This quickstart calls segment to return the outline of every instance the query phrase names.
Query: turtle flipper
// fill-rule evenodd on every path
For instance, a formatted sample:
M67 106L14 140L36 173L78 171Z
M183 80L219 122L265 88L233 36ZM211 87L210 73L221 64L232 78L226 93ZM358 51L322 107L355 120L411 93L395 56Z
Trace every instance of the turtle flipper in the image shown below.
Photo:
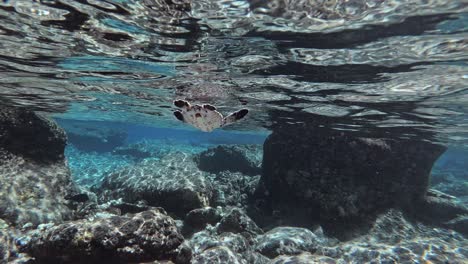
M209 104L205 104L204 103L203 108L214 111L216 110L216 107Z
M248 109L242 109L228 115L228 116L224 118L222 126L228 125L233 123L245 117L249 111Z
M176 107L181 108L185 108L187 110L191 108L191 107L190 103L184 100L182 100L178 99L180 100L176 100L173 102Z
M183 122L185 122L184 117L181 111L178 110L173 112L175 117L179 120Z

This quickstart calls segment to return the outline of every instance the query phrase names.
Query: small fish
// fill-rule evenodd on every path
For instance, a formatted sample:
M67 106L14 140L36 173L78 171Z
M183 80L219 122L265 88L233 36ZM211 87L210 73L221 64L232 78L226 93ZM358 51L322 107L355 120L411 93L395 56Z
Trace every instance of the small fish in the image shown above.
M177 119L181 121L189 124L205 132L210 132L217 128L225 126L233 123L245 117L249 111L248 109L242 109L232 113L225 117L215 109L217 108L209 104L199 105L192 105L188 102L184 100L175 100L174 105L181 109L174 111L174 114Z

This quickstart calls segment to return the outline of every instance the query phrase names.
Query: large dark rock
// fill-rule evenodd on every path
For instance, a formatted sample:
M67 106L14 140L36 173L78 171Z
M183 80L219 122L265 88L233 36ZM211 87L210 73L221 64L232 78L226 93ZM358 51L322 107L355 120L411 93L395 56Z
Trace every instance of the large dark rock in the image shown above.
M47 222L59 222L71 218L71 213L64 198L73 185L71 180L71 176L64 159L64 150L66 139L64 132L53 122L32 112L23 109L0 106L0 217L14 225L22 225L29 222L35 225Z
M207 150L199 154L195 159L198 165L201 170L213 173L218 173L223 171L240 172L249 175L257 175L261 173L261 150L260 146L254 145L221 145Z
M219 233L228 232L246 234L247 236L261 234L263 233L263 230L257 226L255 222L246 214L241 210L237 208L234 208L227 212L220 221L218 227L217 225L217 230Z
M100 199L104 202L121 198L124 202L134 203L143 201L152 206L162 207L168 211L182 217L190 211L194 209L209 206L212 194L212 186L206 179L204 174L198 170L191 158L187 154L180 152L176 152L168 154L159 160L146 160L136 165L125 168L119 171L106 176L103 180L99 190Z
M52 162L64 160L64 150L66 143L66 137L64 131L58 127L55 123L35 113L24 109L2 106L0 104L0 149L18 156L38 162ZM6 161L0 158L0 164Z
M186 216L184 222L184 228L192 230L201 230L205 228L207 224L214 225L221 219L221 211L211 207L201 208L195 209L189 212Z
M31 231L26 238L21 239L22 243L20 250L31 255L42 263L83 263L87 262L104 263L116 263L145 262L157 260L167 260L174 259L178 255L176 250L183 241L182 235L178 232L174 220L160 211L152 210L129 216L112 216L91 221L87 220L81 220L70 222L40 230Z
M312 128L305 126L296 126L292 129L276 129L267 139L264 145L263 172L261 182L265 189L259 190L259 195L267 194L272 211L280 207L291 209L289 213L296 211L306 214L302 219L319 219L323 224L338 221L346 223L351 219L358 223L363 219L386 208L397 206L405 207L417 201L423 200L428 189L429 175L433 164L446 148L425 141L398 139L372 138L362 138L351 134L328 129Z
M220 206L224 207L227 206L246 207L249 201L254 194L260 179L260 175L252 176L245 175L238 172L233 172L225 171L213 175L211 178L213 185L217 187L213 189L213 197L212 201L214 206Z
M468 223L467 219L468 213L468 207L456 198L433 189L430 189L423 201L416 202L409 212L419 220L432 225L443 226L457 231L466 235L468 234Z

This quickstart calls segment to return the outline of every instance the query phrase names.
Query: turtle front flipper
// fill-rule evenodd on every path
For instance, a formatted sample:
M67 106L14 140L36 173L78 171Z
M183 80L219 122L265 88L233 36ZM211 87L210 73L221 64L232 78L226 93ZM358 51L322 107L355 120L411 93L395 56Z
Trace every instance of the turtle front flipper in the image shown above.
M175 117L179 120L183 122L185 122L184 116L183 115L181 111L177 110L173 112Z
M173 102L176 107L181 108L186 108L184 109L189 110L191 107L190 103L184 100L179 100L181 99L177 100L176 100Z
M233 123L245 117L249 111L248 109L241 109L241 110L234 112L230 114L226 117L225 117L223 121L223 125L222 126L228 125Z

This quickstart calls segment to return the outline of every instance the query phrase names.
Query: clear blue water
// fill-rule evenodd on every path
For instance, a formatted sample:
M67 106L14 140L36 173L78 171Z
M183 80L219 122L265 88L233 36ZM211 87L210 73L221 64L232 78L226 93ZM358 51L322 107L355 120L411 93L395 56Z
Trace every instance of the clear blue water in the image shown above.
M467 138L467 106L466 43L467 18L465 1L338 1L320 6L319 1L301 6L302 1L276 1L287 3L285 8L259 1L202 1L193 2L189 9L183 2L171 5L162 1L1 1L0 6L0 37L1 97L3 102L49 113L56 117L75 120L125 122L160 127L187 128L172 117L172 100L182 98L215 105L225 114L246 106L252 113L248 119L229 128L233 130L268 131L270 125L285 119L297 123L323 118L323 123L335 129L400 137L418 137L421 133L445 144L464 145Z

